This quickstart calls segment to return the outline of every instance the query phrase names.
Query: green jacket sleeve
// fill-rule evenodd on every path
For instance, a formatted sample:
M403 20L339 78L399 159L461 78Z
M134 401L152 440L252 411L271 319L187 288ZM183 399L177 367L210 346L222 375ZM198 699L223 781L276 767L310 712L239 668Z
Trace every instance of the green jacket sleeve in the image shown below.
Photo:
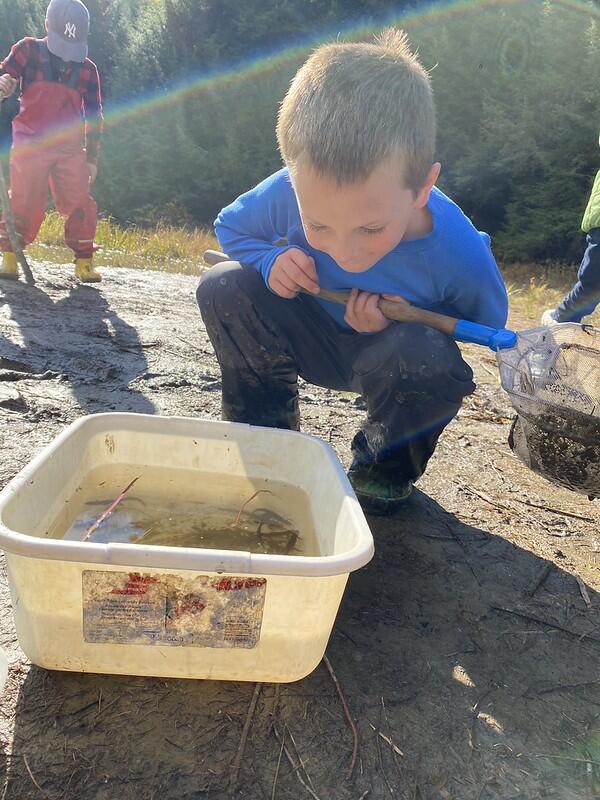
M596 175L588 203L584 215L581 226L583 231L587 233L592 229L600 227L600 169Z
M586 233L595 228L600 227L600 169L596 175L586 209L583 218L581 226L582 230ZM599 146L600 144L600 135L599 137Z

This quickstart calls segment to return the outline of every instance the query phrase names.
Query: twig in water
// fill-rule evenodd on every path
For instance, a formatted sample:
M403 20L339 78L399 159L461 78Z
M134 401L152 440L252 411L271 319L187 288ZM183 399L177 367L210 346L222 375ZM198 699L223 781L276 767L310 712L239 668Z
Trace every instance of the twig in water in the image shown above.
M254 714L259 695L262 687L262 683L257 682L254 691L248 710L238 749L233 765L230 781L230 797L234 797L238 782L241 763L243 756L248 735Z
M116 507L123 499L139 478L141 476L138 476L131 481L128 485L113 502L93 524L88 529L82 538L82 541L86 541L112 513Z
M251 495L242 505L238 512L236 517L232 525L232 527L238 526L242 514L247 505L261 493L265 493L274 494L269 490L264 489L262 490L258 490Z
M273 731L277 739L281 744L285 755L290 765L294 771L300 783L311 796L315 800L320 800L319 796L316 794L304 780L300 772L300 766L295 763L288 749L285 745L285 742L280 733L275 723L273 726Z
M358 732L354 721L351 715L340 684L329 660L324 654L323 661L333 681L343 707L344 712L352 731L353 739L353 745L351 762L347 778L351 778L355 766L358 749Z

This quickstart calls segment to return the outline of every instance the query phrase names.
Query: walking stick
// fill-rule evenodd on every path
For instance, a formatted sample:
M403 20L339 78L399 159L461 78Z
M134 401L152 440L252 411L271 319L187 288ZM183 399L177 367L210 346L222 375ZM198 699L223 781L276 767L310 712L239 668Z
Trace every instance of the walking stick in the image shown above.
M32 286L36 284L32 273L20 243L20 238L16 230L8 191L4 176L4 172L2 164L0 162L0 204L8 237L13 251L24 274L27 284ZM1 103L3 104L6 98L2 97Z

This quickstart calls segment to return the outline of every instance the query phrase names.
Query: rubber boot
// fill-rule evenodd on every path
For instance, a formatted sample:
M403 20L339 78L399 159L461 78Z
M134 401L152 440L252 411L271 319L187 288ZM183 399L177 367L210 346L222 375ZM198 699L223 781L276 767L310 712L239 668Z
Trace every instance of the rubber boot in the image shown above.
M2 264L0 270L0 278L11 280L18 280L18 262L15 253L8 251L3 254Z
M90 258L75 258L75 275L76 279L83 283L99 283L102 279L102 275L93 268L91 256Z

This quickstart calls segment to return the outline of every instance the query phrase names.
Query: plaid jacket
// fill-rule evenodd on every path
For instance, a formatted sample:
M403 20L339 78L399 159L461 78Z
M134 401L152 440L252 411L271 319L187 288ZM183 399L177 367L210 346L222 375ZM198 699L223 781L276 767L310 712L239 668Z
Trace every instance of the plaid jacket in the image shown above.
M12 46L10 53L0 64L0 72L4 72L19 80L21 95L33 83L44 81L60 82L79 92L82 102L82 112L85 119L87 160L96 163L103 126L103 115L99 75L96 65L88 58L81 64L72 62L67 65L48 51L46 39L38 39L27 37ZM65 70L59 75L60 66L66 66Z

